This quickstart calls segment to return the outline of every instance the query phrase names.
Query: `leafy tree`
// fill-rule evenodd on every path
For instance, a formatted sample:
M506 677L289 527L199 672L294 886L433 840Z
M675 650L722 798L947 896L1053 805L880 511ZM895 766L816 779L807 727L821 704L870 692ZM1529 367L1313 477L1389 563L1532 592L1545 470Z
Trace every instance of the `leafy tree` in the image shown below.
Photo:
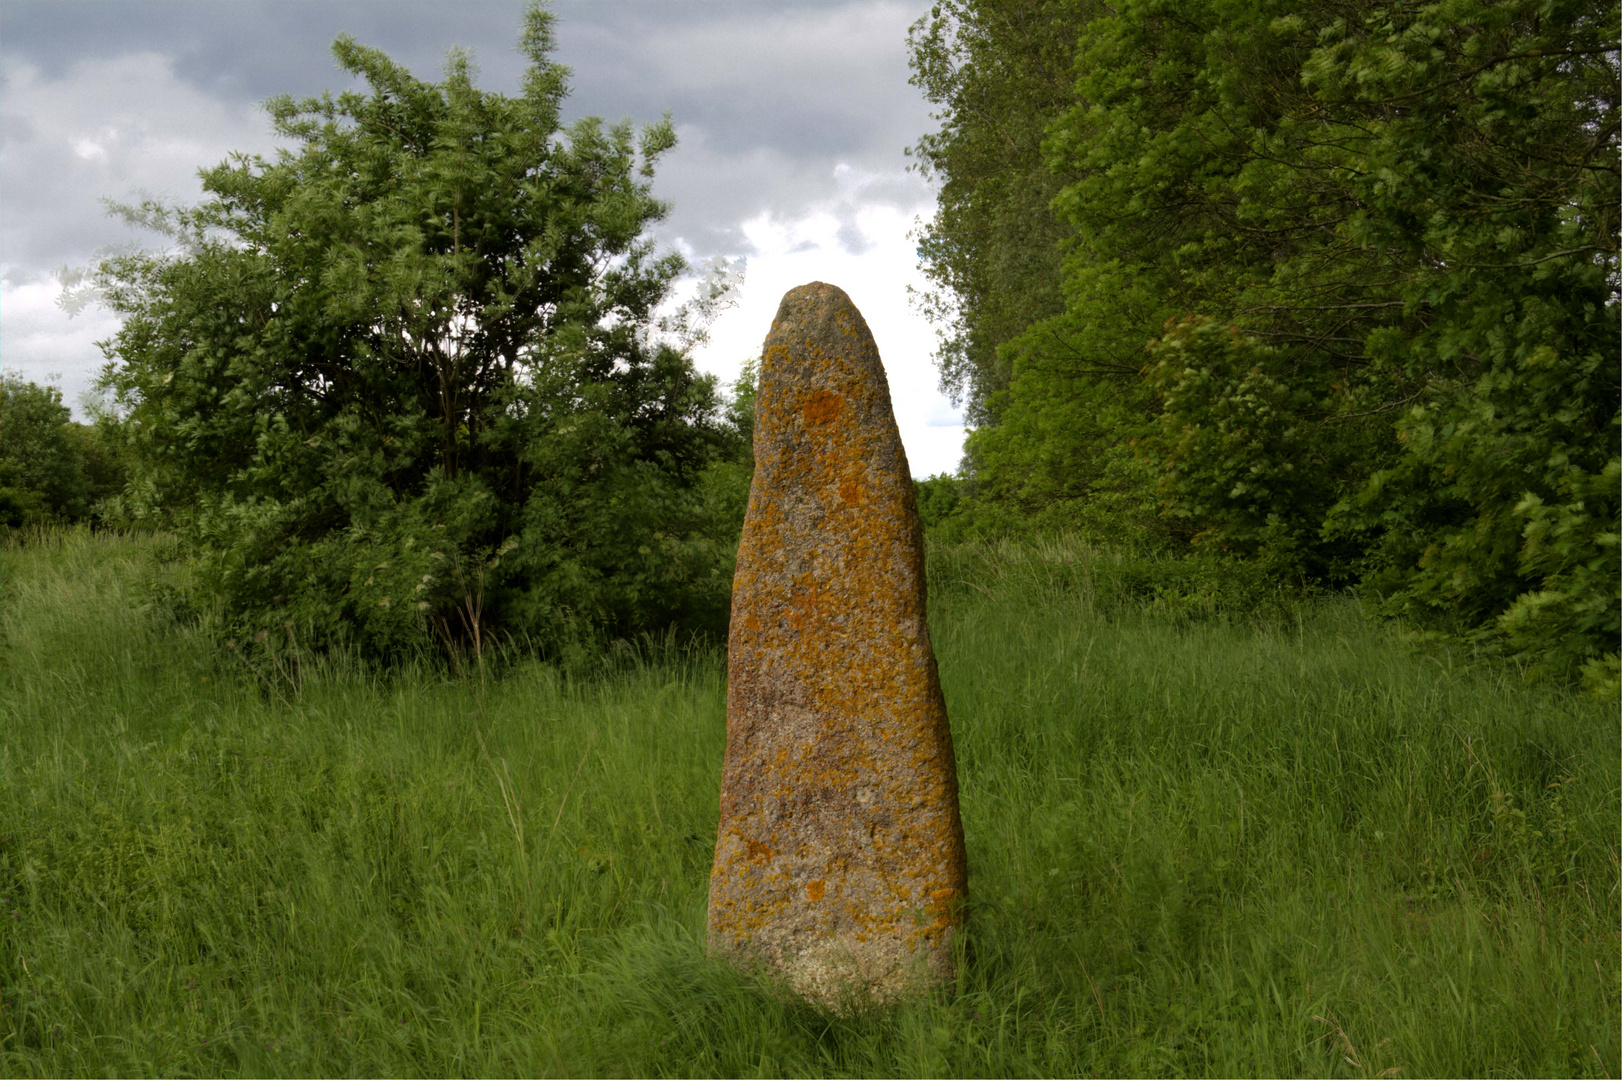
M71 414L56 387L42 387L10 373L0 374L0 528L73 523L92 520L101 501L121 489L124 479L122 463L95 428L71 422Z
M948 474L937 474L923 480L914 480L920 522L926 530L937 534L941 526L946 524L960 508L962 501L961 482L958 478Z
M341 68L366 80L370 92L266 103L277 133L297 146L271 161L237 155L200 175L209 200L188 210L146 204L123 212L172 236L172 251L119 255L100 264L97 286L126 321L109 348L104 381L122 408L142 466L131 496L143 513L172 516L195 544L230 633L250 641L297 633L305 643L348 642L376 655L421 649L434 640L482 650L495 634L524 639L551 653L577 651L602 638L677 624L704 628L724 618L734 540L706 519L701 479L725 444L713 381L696 373L682 348L661 338L654 314L684 266L678 255L656 256L644 230L667 210L649 191L654 161L675 141L668 119L641 131L591 118L560 127L567 70L552 62L552 15L532 4L520 44L530 63L517 98L476 89L467 56L453 49L441 84L421 82L380 52L340 36L332 50Z
M1347 237L1378 250L1402 250L1414 267L1391 293L1406 321L1382 320L1363 339L1371 371L1360 381L1373 410L1402 408L1395 424L1400 452L1332 512L1325 532L1371 540L1378 584L1396 611L1493 640L1501 636L1547 670L1583 665L1590 678L1615 686L1618 631L1619 398L1618 269L1618 6L1610 4L1461 3L1391 7L1326 26L1302 74L1305 82L1371 135L1356 142L1345 186L1366 210L1346 224Z
M753 447L756 391L758 383L758 357L744 363L724 406L721 426L725 447L704 474L700 486L705 508L702 515L718 535L736 538L741 535L754 469Z
M942 385L966 410L971 426L962 467L965 483L954 527L967 535L1081 525L1102 536L1163 539L1170 530L1156 516L1149 492L1154 480L1132 455L1129 440L1149 423L1147 407L1131 382L1142 364L1138 352L1147 335L1130 321L1104 319L1097 324L1125 336L1119 357L1078 356L1068 335L1045 329L1067 309L1063 260L1079 239L1073 222L1055 212L1055 201L1075 175L1044 154L1043 142L1052 124L1075 104L1075 59L1090 23L1107 9L1089 0L947 0L913 26L909 39L914 82L940 107L941 128L909 150L922 174L940 181L937 213L920 238L919 253L934 287L918 300L937 327ZM1017 372L1028 382L1037 368L1044 386L1036 398L1012 389Z
M1312 559L1324 515L1340 494L1335 480L1348 467L1356 468L1355 446L1315 440L1316 402L1283 362L1282 350L1234 327L1192 317L1172 323L1150 349L1151 360L1145 374L1161 405L1157 430L1143 440L1146 446L1163 457L1163 489L1174 494L1164 508L1167 515L1198 528L1194 538L1237 556L1260 558L1283 576L1324 569Z
M1063 308L1001 348L1009 379L991 419L969 437L976 494L1040 520L1044 514L1087 524L1087 508L1115 504L1140 513L1151 483L1173 534L1295 574L1370 580L1394 611L1510 644L1553 666L1612 665L1617 636L1617 445L1617 5L1509 0L1374 4L1129 0L1085 20L1069 107L1045 129L1049 169L1063 181L1052 207L1070 237L1062 275Z
M1184 491L1196 478L1217 479L1207 460L1179 469L1172 448L1206 449L1167 426L1196 401L1220 402L1237 392L1251 365L1204 374L1199 392L1180 394L1170 415L1163 414L1176 373L1144 355L1144 347L1174 319L1201 315L1241 327L1270 348L1252 353L1311 415L1292 435L1320 473L1333 467L1321 449L1368 441L1355 425L1340 424L1321 441L1299 441L1322 427L1338 376L1334 355L1343 315L1363 313L1361 289L1370 276L1333 236L1332 222L1345 215L1345 201L1325 170L1303 169L1298 147L1279 133L1295 108L1310 115L1317 107L1298 76L1313 43L1278 19L1284 6L1216 2L1208 4L1128 3L1088 23L1079 48L1072 106L1049 129L1048 154L1054 171L1073 177L1055 200L1055 211L1076 233L1064 270L1065 310L1031 328L1007 349L1015 371L1000 425L974 435L993 496L1037 509L1054 506L1077 524L1088 524L1086 508L1104 500L1143 530L1154 515L1171 536L1256 555L1255 534L1240 539L1209 514L1223 497ZM1259 485L1241 489L1234 521L1301 519L1293 488L1275 486L1276 505L1258 507ZM1176 334L1176 353L1191 348L1222 366L1239 359L1223 335ZM1300 554L1298 527L1269 533ZM1157 486L1165 506L1150 501ZM1263 556L1283 567L1277 551Z
M109 417L98 417L91 423L70 423L63 428L63 434L73 446L81 461L85 487L85 499L91 519L103 525L126 526L119 514L123 494L129 478L129 467L117 422Z
M907 150L920 174L940 182L935 218L921 232L918 252L933 288L917 300L937 327L942 384L975 424L994 422L1010 373L1000 349L1036 321L1061 311L1060 243L1071 231L1049 209L1063 183L1044 160L1041 143L1048 125L1073 103L1073 58L1081 28L1102 6L1094 0L943 0L909 30L911 80L940 111L941 128Z

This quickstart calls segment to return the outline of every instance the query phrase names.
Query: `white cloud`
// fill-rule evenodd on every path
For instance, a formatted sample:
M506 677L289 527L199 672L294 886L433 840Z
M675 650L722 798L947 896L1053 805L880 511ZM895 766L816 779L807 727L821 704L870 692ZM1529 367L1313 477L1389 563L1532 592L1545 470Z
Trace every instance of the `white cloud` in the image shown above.
M83 161L105 161L109 158L106 147L90 139L84 138L75 138L72 143L73 155Z
M13 274L20 261L35 265L43 258L85 258L99 244L125 240L123 225L104 216L98 201L104 197L125 200L149 193L161 199L194 202L202 196L197 170L216 165L234 151L269 155L277 145L268 118L258 107L212 98L176 75L172 59L153 53L133 53L89 63L79 63L54 79L26 61L10 65L0 81L0 130L6 131L4 161L0 161L0 180L6 192L4 243ZM99 234L99 243L84 243Z
M695 353L698 366L728 382L735 379L743 362L758 355L782 297L790 288L821 280L845 289L870 326L885 366L897 421L913 474L919 476L956 471L961 455L964 430L961 412L953 408L938 388L938 374L931 359L935 336L926 321L909 306L907 288L925 286L910 233L917 217L933 209L925 204L904 210L887 204L862 204L810 206L801 216L784 219L764 212L740 224L746 243L747 273L735 308L722 314L711 328L709 341ZM835 171L842 190L854 201L867 183L886 179L866 177L844 165ZM844 219L852 220L864 250L856 255L841 241Z
M54 384L62 388L65 403L75 407L77 418L84 419L82 410L76 407L80 396L89 391L105 360L95 342L115 335L120 327L119 319L103 308L92 308L72 319L55 304L61 287L55 278L21 284L0 277L0 369L41 385Z

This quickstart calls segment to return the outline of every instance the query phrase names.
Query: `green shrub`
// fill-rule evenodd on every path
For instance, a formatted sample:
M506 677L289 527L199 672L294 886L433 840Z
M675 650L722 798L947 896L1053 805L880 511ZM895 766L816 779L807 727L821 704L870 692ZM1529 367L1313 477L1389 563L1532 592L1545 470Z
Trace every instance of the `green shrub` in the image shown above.
M121 491L127 477L123 459L99 427L74 423L57 387L42 387L5 372L0 375L0 529L14 530L29 526L88 522L101 519L104 501Z
M703 632L724 625L735 534L722 506L740 434L722 417L715 383L691 366L689 321L655 319L684 263L678 255L656 256L644 231L667 210L650 192L654 161L675 140L668 120L641 131L588 118L563 129L558 118L567 71L551 61L552 17L531 6L521 46L531 62L518 98L475 89L467 56L452 52L443 84L423 83L381 53L341 36L332 49L343 69L369 83L369 92L267 103L277 133L295 146L275 161L238 156L202 174L208 201L187 210L148 204L121 212L174 238L173 255L129 254L102 262L95 283L124 320L103 382L123 409L141 468L125 502L130 514L174 523L200 558L200 579L227 636L241 646L347 646L375 656L405 656L440 647L482 653L493 640L524 640L545 654L574 655L612 639L674 625Z

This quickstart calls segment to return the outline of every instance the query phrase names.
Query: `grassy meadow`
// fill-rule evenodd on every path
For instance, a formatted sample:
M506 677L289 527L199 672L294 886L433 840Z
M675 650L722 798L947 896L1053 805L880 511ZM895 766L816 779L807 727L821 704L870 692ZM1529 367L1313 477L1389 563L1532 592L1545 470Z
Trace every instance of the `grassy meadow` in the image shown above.
M184 567L165 560L163 541L59 532L0 552L0 1075L336 1075L1619 1075L1618 705L1524 682L1514 668L1439 648L1420 651L1347 599L1279 600L1261 614L1226 615L1221 585L1069 544L932 552L932 628L957 746L972 888L960 978L952 992L878 1014L836 1019L752 984L705 957L703 923L724 737L724 658L712 649L645 642L586 678L509 656L482 679L422 666L383 674L340 659L249 663L214 645L186 618Z

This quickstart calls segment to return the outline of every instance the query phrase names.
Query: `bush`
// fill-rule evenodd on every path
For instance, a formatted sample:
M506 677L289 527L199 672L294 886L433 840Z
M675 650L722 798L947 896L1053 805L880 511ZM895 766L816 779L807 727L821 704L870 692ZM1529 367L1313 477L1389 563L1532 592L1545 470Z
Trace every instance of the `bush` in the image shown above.
M128 501L132 513L175 523L201 561L201 580L232 640L269 646L294 634L307 646L345 645L382 658L441 648L482 650L495 638L524 640L545 654L576 654L608 639L675 626L702 632L724 626L735 534L712 510L727 501L722 462L738 457L738 432L723 419L714 381L694 371L685 346L653 317L684 265L678 255L656 257L643 232L667 210L649 191L654 161L675 140L668 120L640 132L586 118L563 130L558 119L567 70L551 62L552 18L531 6L521 44L531 63L517 99L475 89L467 57L453 51L443 84L422 83L381 53L342 36L332 48L342 68L370 83L370 92L267 103L277 133L298 147L275 161L238 156L202 174L209 201L188 210L148 204L120 212L173 238L173 255L127 254L100 264L95 284L124 319L103 382L123 409L141 467Z
M96 427L74 423L57 387L42 387L11 374L0 374L0 528L9 531L27 527L97 521L101 519L103 502L121 490L127 477L121 456Z

